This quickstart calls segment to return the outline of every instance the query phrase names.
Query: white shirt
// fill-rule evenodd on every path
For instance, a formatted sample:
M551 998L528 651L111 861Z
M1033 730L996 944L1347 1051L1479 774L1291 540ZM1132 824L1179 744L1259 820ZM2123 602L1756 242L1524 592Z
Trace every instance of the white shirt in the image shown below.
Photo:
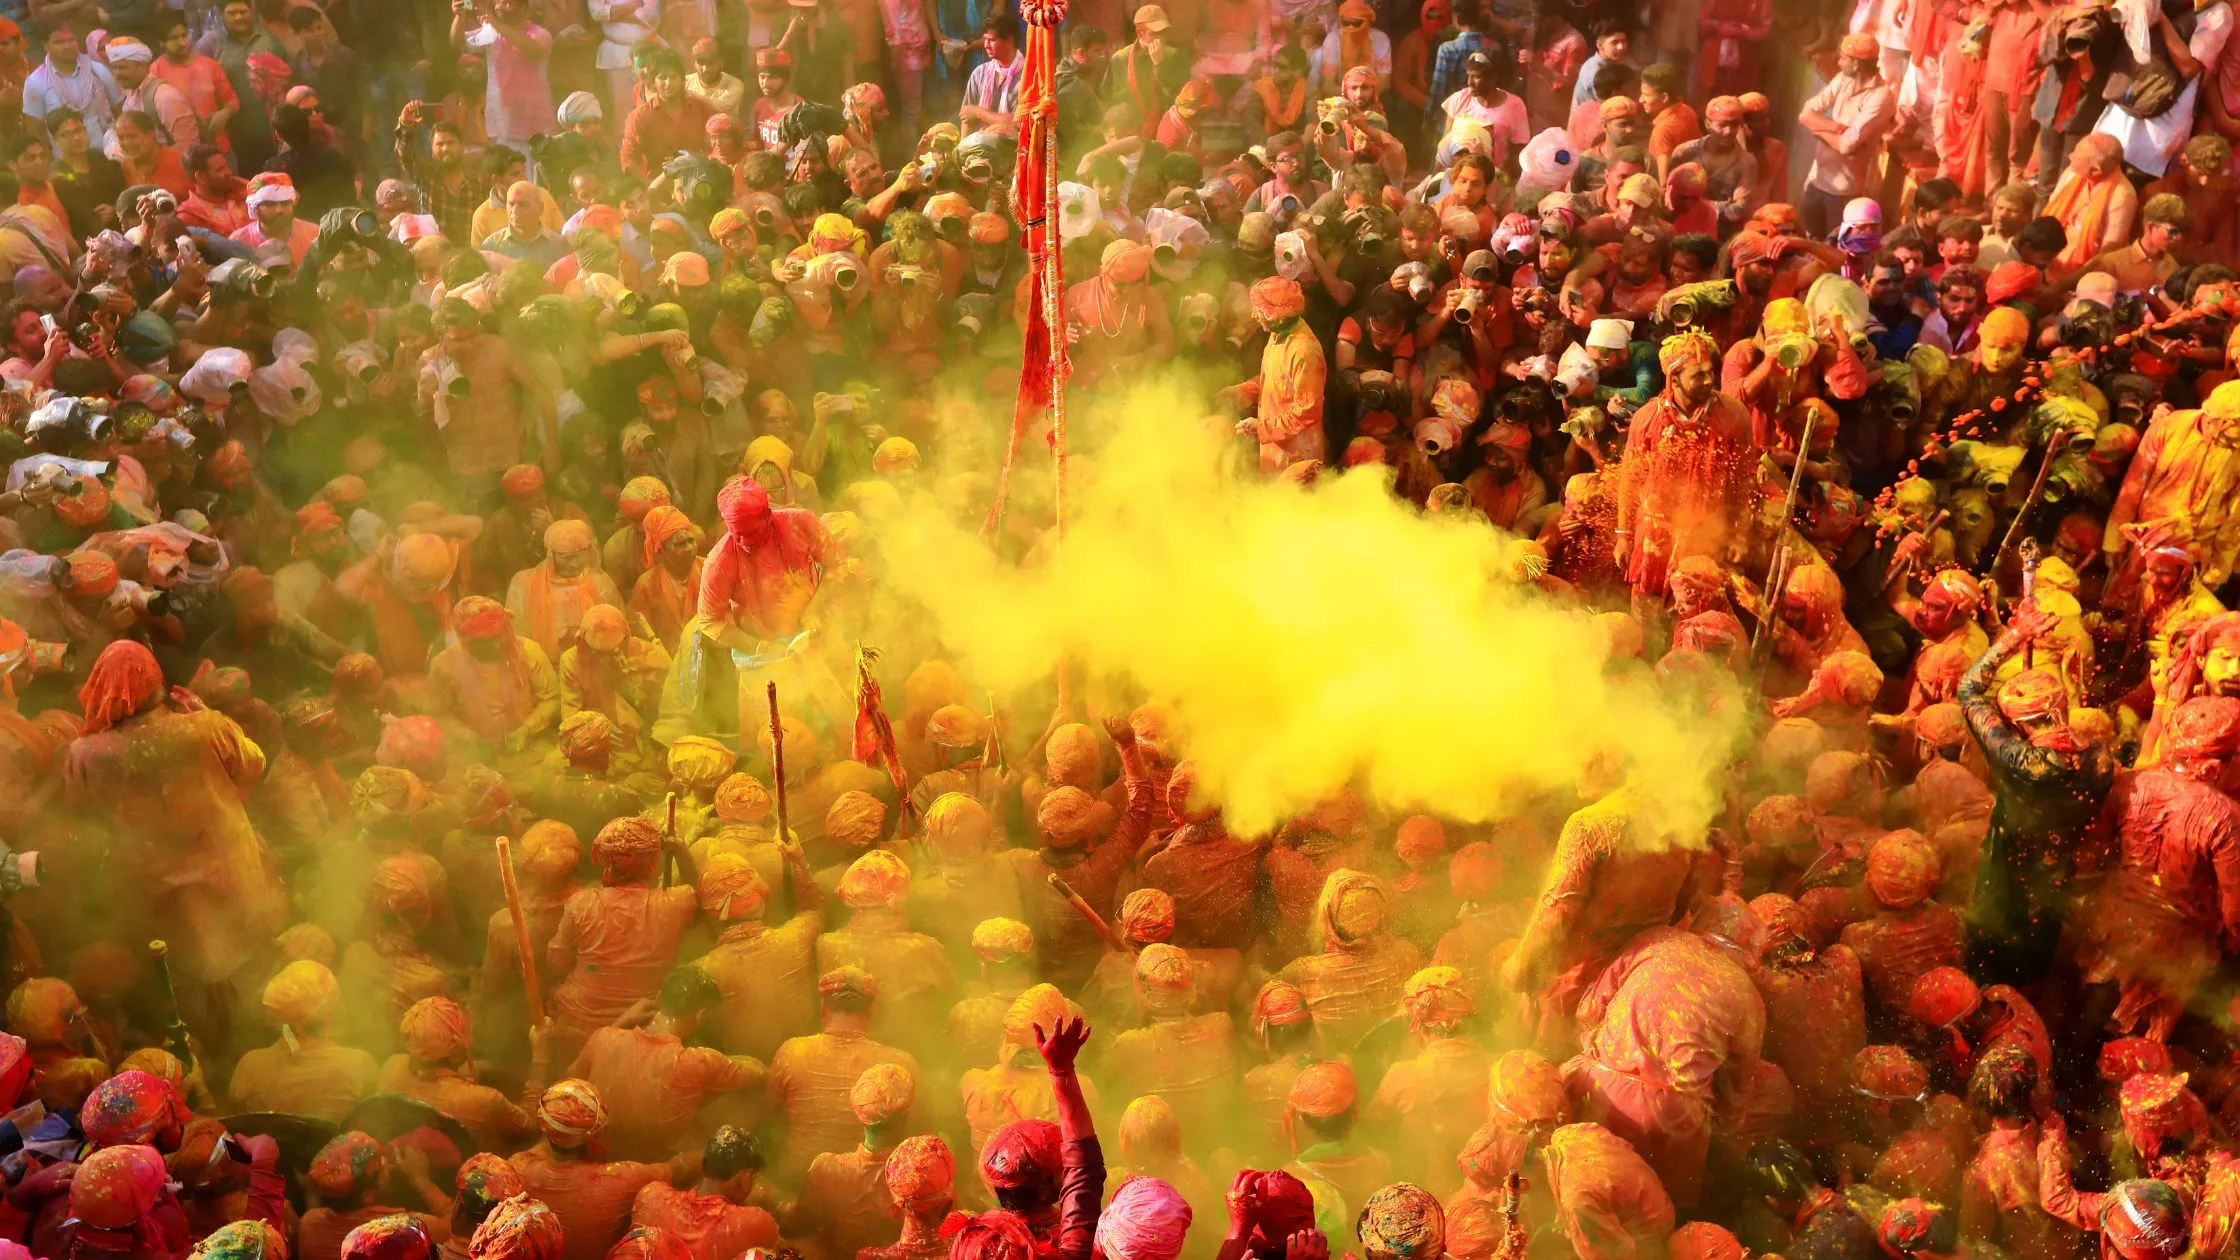
M56 69L51 60L43 61L25 80L22 105L25 116L42 120L52 109L69 108L82 114L93 148L103 147L123 96L108 69L90 58L80 57L73 72L66 76Z

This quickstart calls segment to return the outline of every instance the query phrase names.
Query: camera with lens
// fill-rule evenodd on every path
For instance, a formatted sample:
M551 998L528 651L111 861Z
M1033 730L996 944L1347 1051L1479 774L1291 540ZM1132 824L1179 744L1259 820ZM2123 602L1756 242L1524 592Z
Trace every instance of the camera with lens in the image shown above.
M1471 323L1479 312L1484 308L1486 297L1483 291L1465 286L1453 312L1453 321L1464 324Z
M212 290L223 298L234 301L265 300L271 298L276 290L276 282L270 273L253 261L238 258L226 260L211 270L207 279Z
M1797 332L1785 334L1775 338L1767 350L1781 368L1793 372L1801 370L1809 366L1817 356L1818 344L1812 336L1806 333Z
M2144 376L2131 373L2116 373L2100 383L2110 405L2110 420L2140 429L2145 427L2148 409L2157 396L2157 389L2153 382Z
M889 281L905 293L912 293L929 278L925 267L908 264L893 264L888 267L886 274Z
M446 355L434 360L430 369L434 374L439 390L449 397L457 399L466 397L471 392L471 383L455 361Z
M365 384L371 384L382 370L383 366L379 353L370 343L356 342L342 347L336 357L336 368L345 376Z
M955 302L955 327L963 338L969 342L976 341L993 322L996 311L994 298L992 294L977 293L958 296Z
M1420 306L1429 302L1436 291L1436 287L1431 278L1428 265L1421 262L1408 262L1394 269L1390 280L1395 289L1405 293L1409 298Z
M1405 406L1406 393L1388 371L1370 371L1362 373L1359 389L1360 404L1365 411L1398 412Z
M43 886L44 865L41 854L36 851L18 853L4 844L0 844L0 896L28 889L35 889Z
M2063 310L2057 322L2058 343L2066 348L2079 349L2104 347L2111 343L2115 334L2116 314L2109 308L2087 298L2073 301Z
M861 280L861 266L851 255L841 251L819 256L808 265L807 278L823 283L844 294L854 292Z

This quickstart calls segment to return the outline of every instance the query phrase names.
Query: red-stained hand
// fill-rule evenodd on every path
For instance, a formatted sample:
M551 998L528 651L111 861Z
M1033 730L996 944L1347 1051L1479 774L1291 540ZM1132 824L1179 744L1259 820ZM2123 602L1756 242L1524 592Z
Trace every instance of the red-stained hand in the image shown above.
M1286 1240L1285 1253L1286 1260L1329 1260L1329 1246L1325 1236L1318 1228L1295 1232Z
M1071 1072L1080 1051L1091 1036L1091 1029L1085 1018L1064 1019L1047 1032L1038 1024L1034 1029L1037 1049L1050 1071L1057 1073Z

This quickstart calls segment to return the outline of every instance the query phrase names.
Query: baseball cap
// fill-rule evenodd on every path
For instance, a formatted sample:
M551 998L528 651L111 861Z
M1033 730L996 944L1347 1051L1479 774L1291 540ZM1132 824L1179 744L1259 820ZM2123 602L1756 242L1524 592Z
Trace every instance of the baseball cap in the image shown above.
M1462 272L1466 277L1476 280L1492 280L1498 278L1498 266L1496 257L1489 249L1477 249L1467 255L1462 266Z
M1162 7L1154 4L1141 6L1134 12L1132 25L1139 28L1147 28L1155 32L1162 32L1170 28L1170 23Z

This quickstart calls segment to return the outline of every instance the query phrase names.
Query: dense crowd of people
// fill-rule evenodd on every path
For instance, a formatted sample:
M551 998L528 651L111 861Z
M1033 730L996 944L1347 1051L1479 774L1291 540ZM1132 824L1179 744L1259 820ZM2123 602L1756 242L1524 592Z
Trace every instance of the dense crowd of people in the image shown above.
M1417 0L1027 0L457 0L447 7L354 0L0 0L0 783L0 1260L263 1260L1489 1260L2219 1258L2240 1221L2240 908L2240 234L2240 62L2228 0ZM1314 505L1364 483L1410 520L1483 536L1498 569L1450 578L1571 626L1568 649L1702 720L1713 809L1676 818L1643 765L1598 752L1490 818L1360 777L1266 828L1225 802L1176 705L1127 671L991 686L945 636L900 545L938 525L1024 573L1064 563L1063 513L1117 424L1161 426L1230 493Z

